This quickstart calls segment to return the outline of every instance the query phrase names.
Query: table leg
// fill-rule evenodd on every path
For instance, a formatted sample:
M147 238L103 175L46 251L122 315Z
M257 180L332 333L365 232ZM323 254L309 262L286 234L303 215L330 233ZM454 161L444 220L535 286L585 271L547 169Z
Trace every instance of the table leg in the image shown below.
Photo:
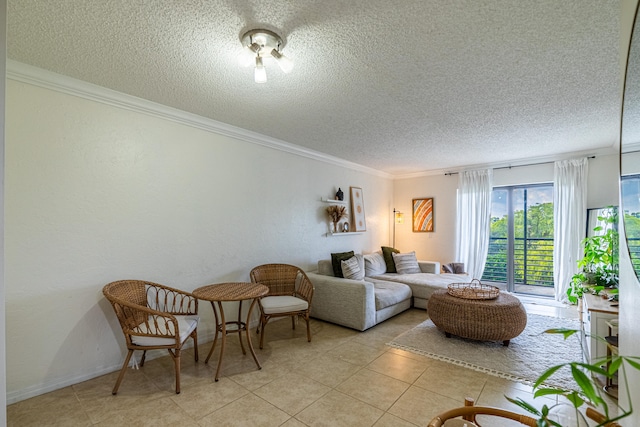
M211 304L213 309L215 320L215 333L213 343L209 353L205 361L205 365L209 360L215 348L218 336L219 328L220 326L216 308L215 306L215 302L211 301Z
M238 312L238 317L237 321L238 335L243 355L246 355L246 351L243 344L242 337L242 332L243 326L246 330L246 324L243 324L241 317L242 304L242 300L239 301Z
M258 370L262 368L258 360L255 352L252 345L250 330L248 326L250 324L251 316L252 311L257 300L257 298L253 298L252 302L248 311L247 317L245 325L246 325L245 329L248 345L248 346L256 364L258 366Z
M222 327L221 336L221 347L218 364L216 371L215 379L216 383L219 379L219 376L225 348L226 342L226 322L224 314L224 310L221 301L217 301L220 312L221 326Z

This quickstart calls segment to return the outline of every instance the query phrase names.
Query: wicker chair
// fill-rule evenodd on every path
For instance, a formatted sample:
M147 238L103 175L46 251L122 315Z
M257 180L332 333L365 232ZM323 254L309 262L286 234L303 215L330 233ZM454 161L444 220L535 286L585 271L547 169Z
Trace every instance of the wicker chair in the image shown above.
M427 427L441 427L449 425L454 422L447 424L447 421L462 417L463 420L479 427L481 426L476 419L476 416L481 415L500 417L510 419L524 425L531 427L536 427L538 424L535 418L510 411L494 407L474 406L474 400L471 398L465 398L464 406L452 409L440 414L431 420ZM599 423L606 421L605 417L594 409L589 407L586 411L586 416ZM620 427L619 423L611 422L603 425L606 427ZM458 423L454 425L460 425L464 423Z
M189 337L193 337L194 345L195 361L198 361L197 333L198 315L198 300L189 293L151 282L136 280L123 280L110 283L104 286L103 293L110 302L120 323L126 342L128 352L113 390L111 394L116 395L134 350L143 350L140 366L144 365L146 350L161 349L167 349L174 361L175 369L176 393L180 394L180 361L181 349Z
M257 331L260 335L260 349L263 348L266 323L272 318L290 316L292 320L292 328L295 329L295 318L300 317L306 321L308 343L311 339L309 317L314 288L311 282L305 273L298 267L286 264L267 264L258 266L251 270L250 274L251 282L260 283L270 288L267 296L260 298L260 321Z

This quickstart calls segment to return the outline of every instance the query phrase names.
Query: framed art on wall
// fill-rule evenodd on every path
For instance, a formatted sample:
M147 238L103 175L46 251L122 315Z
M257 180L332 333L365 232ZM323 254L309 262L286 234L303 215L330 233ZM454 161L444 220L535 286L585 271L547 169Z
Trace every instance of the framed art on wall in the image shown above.
M351 205L353 214L354 224L354 231L358 232L361 231L366 231L366 224L365 217L363 196L362 189L358 187L350 187Z
M420 198L412 200L413 212L413 232L434 232L434 205L433 198Z

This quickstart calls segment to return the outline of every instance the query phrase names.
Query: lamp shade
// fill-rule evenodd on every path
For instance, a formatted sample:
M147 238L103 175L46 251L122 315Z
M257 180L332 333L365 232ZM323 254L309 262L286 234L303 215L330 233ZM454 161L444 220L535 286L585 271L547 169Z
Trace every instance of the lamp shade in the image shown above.
M271 55L275 58L278 64L283 72L288 73L292 70L294 65L292 60L287 57L283 55L275 49L271 49Z
M267 80L266 70L264 66L260 57L256 57L256 64L254 74L254 79L256 83L265 83Z

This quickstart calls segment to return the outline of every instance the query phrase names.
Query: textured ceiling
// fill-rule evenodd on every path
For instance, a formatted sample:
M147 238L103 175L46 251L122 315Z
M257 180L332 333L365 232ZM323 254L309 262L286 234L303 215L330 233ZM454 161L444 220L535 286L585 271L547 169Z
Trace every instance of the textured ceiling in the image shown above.
M348 0L146 0L8 0L8 58L220 121L395 175L515 162L613 148L618 140L622 82L621 65L620 1L608 0L475 0ZM295 61L295 69L285 76L275 64L267 63L268 83L260 85L253 82L253 69L238 67L239 35L252 28L266 28L278 32L287 40L283 52Z

